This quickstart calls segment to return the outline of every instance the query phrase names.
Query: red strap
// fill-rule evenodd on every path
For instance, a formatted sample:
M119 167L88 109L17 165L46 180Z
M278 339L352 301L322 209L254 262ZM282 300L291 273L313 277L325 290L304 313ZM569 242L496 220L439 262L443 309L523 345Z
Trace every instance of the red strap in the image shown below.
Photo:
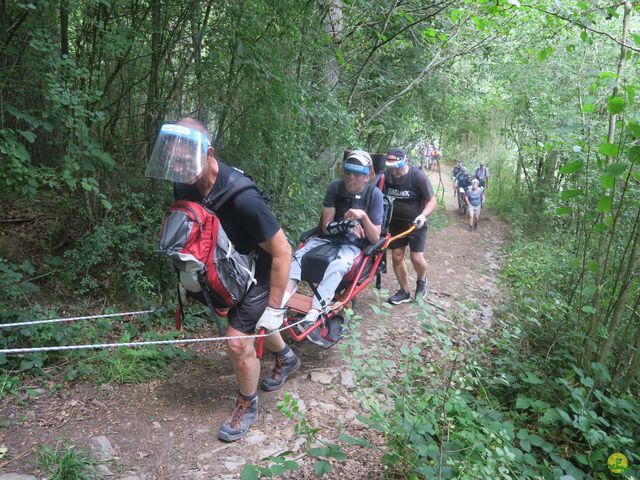
M175 325L177 330L180 330L181 328L181 322L182 318L181 311L179 303L176 307L175 318Z
M256 355L258 359L261 359L263 354L264 340L265 337L260 336L257 340L256 351ZM266 332L266 328L265 330L264 328L259 330L258 334L263 336Z

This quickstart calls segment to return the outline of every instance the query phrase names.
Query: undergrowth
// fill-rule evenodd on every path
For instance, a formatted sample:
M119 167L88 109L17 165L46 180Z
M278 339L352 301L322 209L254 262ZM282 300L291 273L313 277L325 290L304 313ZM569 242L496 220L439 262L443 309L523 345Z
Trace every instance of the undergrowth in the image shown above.
M37 465L40 472L49 480L98 480L104 478L99 472L96 467L98 462L92 458L88 450L82 449L70 444L68 440L63 441L58 441L53 448L42 444L37 447Z

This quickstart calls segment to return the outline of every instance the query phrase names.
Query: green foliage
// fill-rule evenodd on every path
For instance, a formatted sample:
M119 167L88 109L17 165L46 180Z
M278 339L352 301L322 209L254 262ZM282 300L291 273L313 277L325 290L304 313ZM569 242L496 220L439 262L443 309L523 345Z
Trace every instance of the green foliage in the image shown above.
M444 206L439 204L437 208L432 213L429 218L429 230L434 231L439 230L447 226L449 219L448 215Z
M174 276L169 266L157 253L158 249L157 238L163 213L161 206L145 208L143 195L133 194L120 201L114 203L109 216L81 239L76 247L65 252L65 267L60 276L66 287L78 294L95 293L99 291L106 294L125 292L130 299L144 299L164 291L173 283Z
M320 429L311 427L304 413L300 408L298 401L289 392L285 392L283 400L278 402L278 408L286 418L295 421L294 430L296 437L301 436L306 439L306 455L310 458L314 458L314 471L317 477L321 478L332 471L332 466L327 459L342 461L346 460L346 456L340 446L317 438ZM245 465L240 477L247 480L256 479L262 476L269 478L300 469L298 462L286 459L292 452L284 452L278 456L271 456L261 460L270 464L266 466L251 464ZM317 441L321 446L312 447ZM357 442L357 439L348 438L349 440Z
M301 411L298 402L289 392L285 392L283 399L278 402L278 408L283 415L288 419L295 421L294 428L294 433L298 436L305 437L307 445L311 444L319 432L319 429L311 427L303 411Z
M45 445L39 445L37 463L39 469L48 479L55 480L91 480L103 478L103 477L96 468L97 461L92 458L87 450L71 445L69 441L58 441L53 448Z
M65 379L71 381L82 377L99 382L138 382L166 375L167 362L181 358L190 358L190 352L168 346L161 348L103 350L91 355L85 350L62 352L37 352L14 356L0 355L0 367L4 372L0 377L0 396L10 393L20 385L22 375L28 372L37 375L44 375L44 366L54 366L66 363ZM139 317L137 322L125 322L117 317L92 322L88 321L37 325L0 329L0 340L5 348L25 348L117 342L127 342L136 340L174 339L178 332L172 331L168 334L148 333L143 331L163 327L162 315L167 312L161 311L156 315ZM25 322L39 319L60 317L59 312L35 306L22 306L27 295L39 290L31 278L38 275L29 261L19 265L10 264L2 260L0 264L0 279L5 287L0 293L0 322L5 323ZM190 314L185 324L186 330L198 324ZM115 313L110 308L106 313ZM118 337L118 331L123 333Z
M607 387L610 376L602 365L593 365L593 378L577 367L565 369L557 359L553 366L540 361L539 353L528 348L527 322L509 318L508 323L501 323L491 347L483 354L452 343L450 323L441 322L426 309L420 312L427 339L422 345L400 348L401 357L396 361L370 354L354 359L353 366L361 387L358 391L372 411L364 420L370 427L386 434L388 451L382 458L392 475L404 478L517 478L521 479L554 478L569 475L576 479L589 478L607 478L607 456L618 451L632 456L637 465L639 403L636 399ZM427 360L425 352L438 352L435 360ZM523 292L528 288L522 284L515 289ZM508 304L505 312L514 307Z

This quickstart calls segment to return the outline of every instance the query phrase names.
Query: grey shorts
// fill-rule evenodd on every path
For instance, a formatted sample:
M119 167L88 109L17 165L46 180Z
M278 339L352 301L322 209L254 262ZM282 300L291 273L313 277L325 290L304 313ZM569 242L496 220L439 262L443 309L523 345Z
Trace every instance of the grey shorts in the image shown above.
M253 285L239 303L229 310L227 319L230 326L243 333L249 334L254 333L256 324L268 305L270 289L270 261L269 264L256 265L256 277L257 283Z
M472 215L478 215L479 217L481 210L481 205L476 206L470 205L469 206L469 214Z

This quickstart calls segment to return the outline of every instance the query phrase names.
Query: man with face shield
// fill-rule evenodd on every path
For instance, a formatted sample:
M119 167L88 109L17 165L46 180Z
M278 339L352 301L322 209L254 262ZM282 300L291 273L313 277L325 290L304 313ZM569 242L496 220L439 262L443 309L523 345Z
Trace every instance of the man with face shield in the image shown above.
M289 272L291 248L274 215L255 187L241 191L215 211L223 228L238 253L255 255L255 283L238 303L229 310L227 335L234 338L226 342L228 351L239 386L239 392L233 413L220 427L218 437L226 442L241 439L257 419L258 413L257 387L260 374L260 363L256 356L253 338L244 338L262 328L274 330L280 327L284 318L284 310L281 306ZM206 204L208 199L228 186L232 174L239 171L216 159L209 132L199 121L186 117L175 124L162 125L145 176L174 181L174 196L176 200L187 200ZM275 367L268 377L279 389L290 374L300 366L300 361L284 342L279 332L265 338L265 347L275 355Z
M401 288L387 300L394 305L411 301L411 295L409 291L408 276L404 261L406 245L409 245L411 262L416 272L417 279L416 283L415 298L425 298L427 290L426 262L424 256L429 216L436 207L437 202L432 185L422 170L415 166L409 165L407 156L404 150L400 148L391 148L387 154L384 191L387 195L393 198L393 212L389 229L392 236L407 230L411 225L415 225L416 230L409 235L394 241L388 246L392 251L392 258L393 268Z

